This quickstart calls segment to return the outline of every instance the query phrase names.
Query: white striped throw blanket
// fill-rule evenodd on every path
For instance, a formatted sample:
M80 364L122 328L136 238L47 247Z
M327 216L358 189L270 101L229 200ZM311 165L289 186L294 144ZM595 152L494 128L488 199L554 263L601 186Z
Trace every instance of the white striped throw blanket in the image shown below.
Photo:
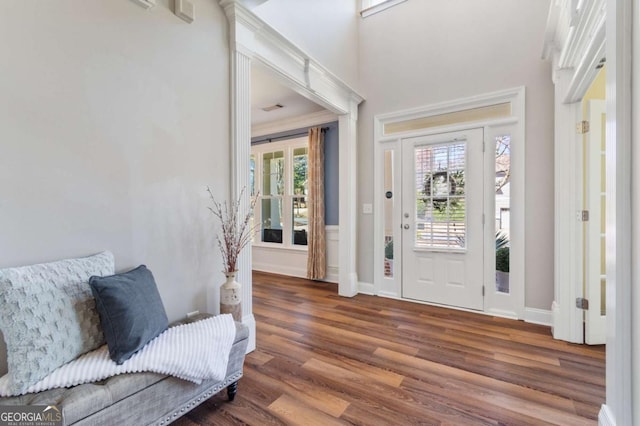
M231 348L234 342L236 329L233 317L229 314L211 317L194 323L181 325L170 328L151 341L122 365L118 365L110 359L108 349L106 345L85 354L55 370L37 383L28 388L25 393L33 393L55 388L66 387L102 380L109 377L125 373L146 372L153 372L170 375L199 384L204 380L224 380ZM0 377L0 396L15 396L7 391L8 375Z

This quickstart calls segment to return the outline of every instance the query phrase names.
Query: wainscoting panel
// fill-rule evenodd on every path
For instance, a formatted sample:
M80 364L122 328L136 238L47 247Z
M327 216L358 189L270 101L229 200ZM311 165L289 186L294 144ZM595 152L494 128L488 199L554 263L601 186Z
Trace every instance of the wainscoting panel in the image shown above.
M274 273L290 276L306 278L307 256L307 251L298 249L285 249L278 247L272 247L264 245L254 245L252 248L252 269L258 271ZM339 276L339 259L338 255L339 247L339 226L326 226L327 260L327 276L324 281L337 283Z
M326 228L327 260L327 276L325 281L337 283L339 279L339 226L335 225L328 225Z

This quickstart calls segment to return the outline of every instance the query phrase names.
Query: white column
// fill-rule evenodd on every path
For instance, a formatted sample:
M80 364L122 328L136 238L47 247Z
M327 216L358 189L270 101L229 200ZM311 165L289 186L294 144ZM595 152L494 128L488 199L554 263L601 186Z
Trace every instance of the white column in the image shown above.
M231 52L232 80L233 101L231 114L232 124L232 135L231 139L232 149L232 165L236 165L232 171L232 183L231 194L233 199L237 200L241 193L243 194L240 204L239 218L243 218L249 211L250 202L249 173L251 146L251 126L250 109L251 97L250 93L251 73L251 58L240 51L236 50ZM243 251L238 260L239 271L237 281L242 284L242 299L243 323L250 327L250 336L248 351L254 351L256 346L255 333L255 320L252 310L252 272L251 249L249 245Z
M599 423L605 425L640 425L640 418L634 416L639 410L637 406L639 388L633 386L640 383L638 365L633 363L633 339L637 334L638 324L632 322L632 315L637 319L637 305L633 305L632 298L637 288L637 278L634 283L632 272L638 272L636 255L632 257L632 239L637 235L637 219L631 217L632 199L637 202L638 187L633 187L631 167L632 163L632 123L637 120L637 113L632 114L631 90L632 86L632 22L637 24L637 11L631 6L638 5L638 0L607 0L606 23L607 39L606 53L607 63L606 100L607 104L606 133L606 191L607 195L606 212L606 267L607 279L606 302L607 328L606 355L606 402L599 414ZM633 247L638 248L636 240ZM632 282L636 286L632 291Z
M339 172L340 176L339 203L340 207L339 220L339 292L340 296L352 297L358 293L357 260L356 256L357 205L357 103L353 101L350 113L339 116Z
M251 50L244 45L251 42L251 34L247 34L237 23L237 5L235 0L221 0L220 4L224 9L229 21L230 48L231 108L231 200L237 200L243 190L243 196L240 202L239 217L243 218L248 213L250 204L249 171L251 147ZM250 332L247 352L255 350L256 344L256 329L255 318L252 311L252 272L251 247L247 246L242 252L238 260L238 274L236 279L242 286L242 301L243 323L249 327Z
M631 254L632 268L631 283L636 283L631 289L632 294L631 309L631 339L633 343L631 350L631 360L632 372L631 393L633 397L632 404L633 410L632 417L635 424L640 424L640 290L639 286L640 272L640 219L637 214L640 210L640 173L632 173L633 179L631 183L632 193L632 204L631 209L633 213L631 226L633 230L632 240L633 244ZM633 89L630 114L632 118L631 141L632 153L631 168L637 170L640 165L640 123L638 119L640 112L640 1L635 0L633 4L633 17L632 28L633 36L631 50L633 59L631 80L630 84Z

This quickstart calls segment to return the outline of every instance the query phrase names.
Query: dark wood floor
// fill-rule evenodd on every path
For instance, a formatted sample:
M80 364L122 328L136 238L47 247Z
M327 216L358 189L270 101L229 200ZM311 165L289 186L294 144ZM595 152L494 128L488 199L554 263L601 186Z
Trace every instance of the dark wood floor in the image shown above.
M177 422L179 426L240 424L259 425L277 424L328 425L338 424L383 425L445 424L450 425L569 425L596 424L597 413L605 397L605 348L575 345L553 340L547 327L482 315L364 295L348 298L339 297L335 285L254 272L254 312L257 323L257 350L247 356L244 373L235 402L227 403L223 393L215 396Z

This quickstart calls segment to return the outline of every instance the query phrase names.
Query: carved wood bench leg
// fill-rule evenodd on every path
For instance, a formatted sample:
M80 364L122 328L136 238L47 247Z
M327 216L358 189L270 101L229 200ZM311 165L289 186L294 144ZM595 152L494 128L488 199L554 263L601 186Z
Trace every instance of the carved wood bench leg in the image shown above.
M228 399L229 401L233 401L237 392L238 386L238 381L231 383L227 388Z

